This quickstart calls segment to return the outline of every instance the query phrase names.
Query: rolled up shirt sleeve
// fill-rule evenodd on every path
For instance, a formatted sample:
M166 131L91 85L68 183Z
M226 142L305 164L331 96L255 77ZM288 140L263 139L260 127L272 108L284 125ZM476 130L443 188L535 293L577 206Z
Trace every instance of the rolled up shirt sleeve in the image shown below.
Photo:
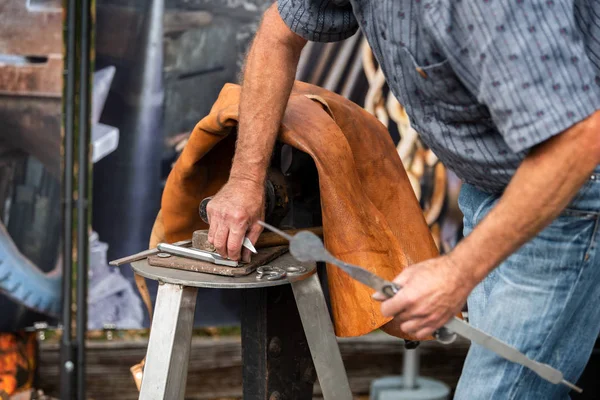
M354 16L350 3L341 6L335 5L331 0L279 0L277 5L280 16L290 29L300 36L310 41L323 42L333 42L343 40L353 35L358 30L358 24Z
M600 109L600 71L595 63L589 41L599 39L589 37L589 33L582 27L574 1L529 0L525 1L501 0L469 2L456 2L440 0L438 16L452 22L446 23L444 32L437 33L456 73L482 104L486 105L495 124L510 148L515 152L524 151L567 129Z

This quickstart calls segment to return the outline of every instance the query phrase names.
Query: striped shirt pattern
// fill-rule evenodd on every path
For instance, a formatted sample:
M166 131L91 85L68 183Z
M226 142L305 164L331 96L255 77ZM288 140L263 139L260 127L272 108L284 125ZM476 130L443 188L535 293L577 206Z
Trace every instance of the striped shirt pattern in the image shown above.
M451 170L466 182L488 192L502 192L524 158L532 147L565 130L600 109L600 0L351 0L342 6L334 4L332 0L279 0L278 7L281 17L294 32L310 41L339 41L351 36L359 27L368 41L393 93L405 107L413 125L423 140Z

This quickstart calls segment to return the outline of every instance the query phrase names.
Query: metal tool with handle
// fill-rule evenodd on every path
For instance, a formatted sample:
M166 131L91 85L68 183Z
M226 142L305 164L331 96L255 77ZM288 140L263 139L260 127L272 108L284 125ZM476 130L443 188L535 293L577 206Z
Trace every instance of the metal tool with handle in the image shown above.
M457 334L487 349L508 360L527 367L542 378L554 384L562 384L581 394L582 389L564 379L563 373L548 365L534 361L513 347L453 316L444 326L434 333L434 337L442 343L447 344L453 342ZM293 236L289 235L282 231L270 225L260 221L262 226L288 239L290 243L290 252L294 258L301 262L316 261L325 262L339 267L354 279L384 294L389 298L393 297L401 288L393 283L382 278L361 267L343 262L335 257L326 250L320 238L310 232L303 231Z

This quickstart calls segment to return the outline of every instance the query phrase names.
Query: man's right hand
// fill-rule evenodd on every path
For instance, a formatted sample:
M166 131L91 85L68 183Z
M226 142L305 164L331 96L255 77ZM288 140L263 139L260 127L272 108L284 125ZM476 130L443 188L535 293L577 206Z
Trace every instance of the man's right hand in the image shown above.
M273 4L266 12L246 60L240 103L238 134L235 153L228 182L207 205L207 214L210 224L208 239L215 247L220 255L238 261L241 255L244 261L250 261L250 251L246 249L241 252L244 235L255 244L262 230L257 221L264 218L264 180L289 96L291 92L300 54L307 41L290 30L277 12L277 4ZM269 68L264 67L268 62Z
M264 185L254 181L231 178L207 205L207 213L210 225L208 236L208 241L213 244L220 255L233 260L239 260L241 255L242 261L249 262L251 254L249 250L244 248L242 253L242 242L246 235L254 245L263 229L257 221L264 218L264 206L265 198Z

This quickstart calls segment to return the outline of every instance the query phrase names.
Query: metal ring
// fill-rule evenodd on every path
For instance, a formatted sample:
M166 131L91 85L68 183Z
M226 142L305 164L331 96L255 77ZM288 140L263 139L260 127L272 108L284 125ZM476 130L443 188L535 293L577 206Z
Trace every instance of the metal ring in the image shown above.
M291 275L299 275L303 274L307 272L307 268L303 266L297 266L291 265L289 266L285 266L284 268L287 273Z
M162 258L167 258L171 257L171 254L163 252L161 252L157 254L157 257Z

